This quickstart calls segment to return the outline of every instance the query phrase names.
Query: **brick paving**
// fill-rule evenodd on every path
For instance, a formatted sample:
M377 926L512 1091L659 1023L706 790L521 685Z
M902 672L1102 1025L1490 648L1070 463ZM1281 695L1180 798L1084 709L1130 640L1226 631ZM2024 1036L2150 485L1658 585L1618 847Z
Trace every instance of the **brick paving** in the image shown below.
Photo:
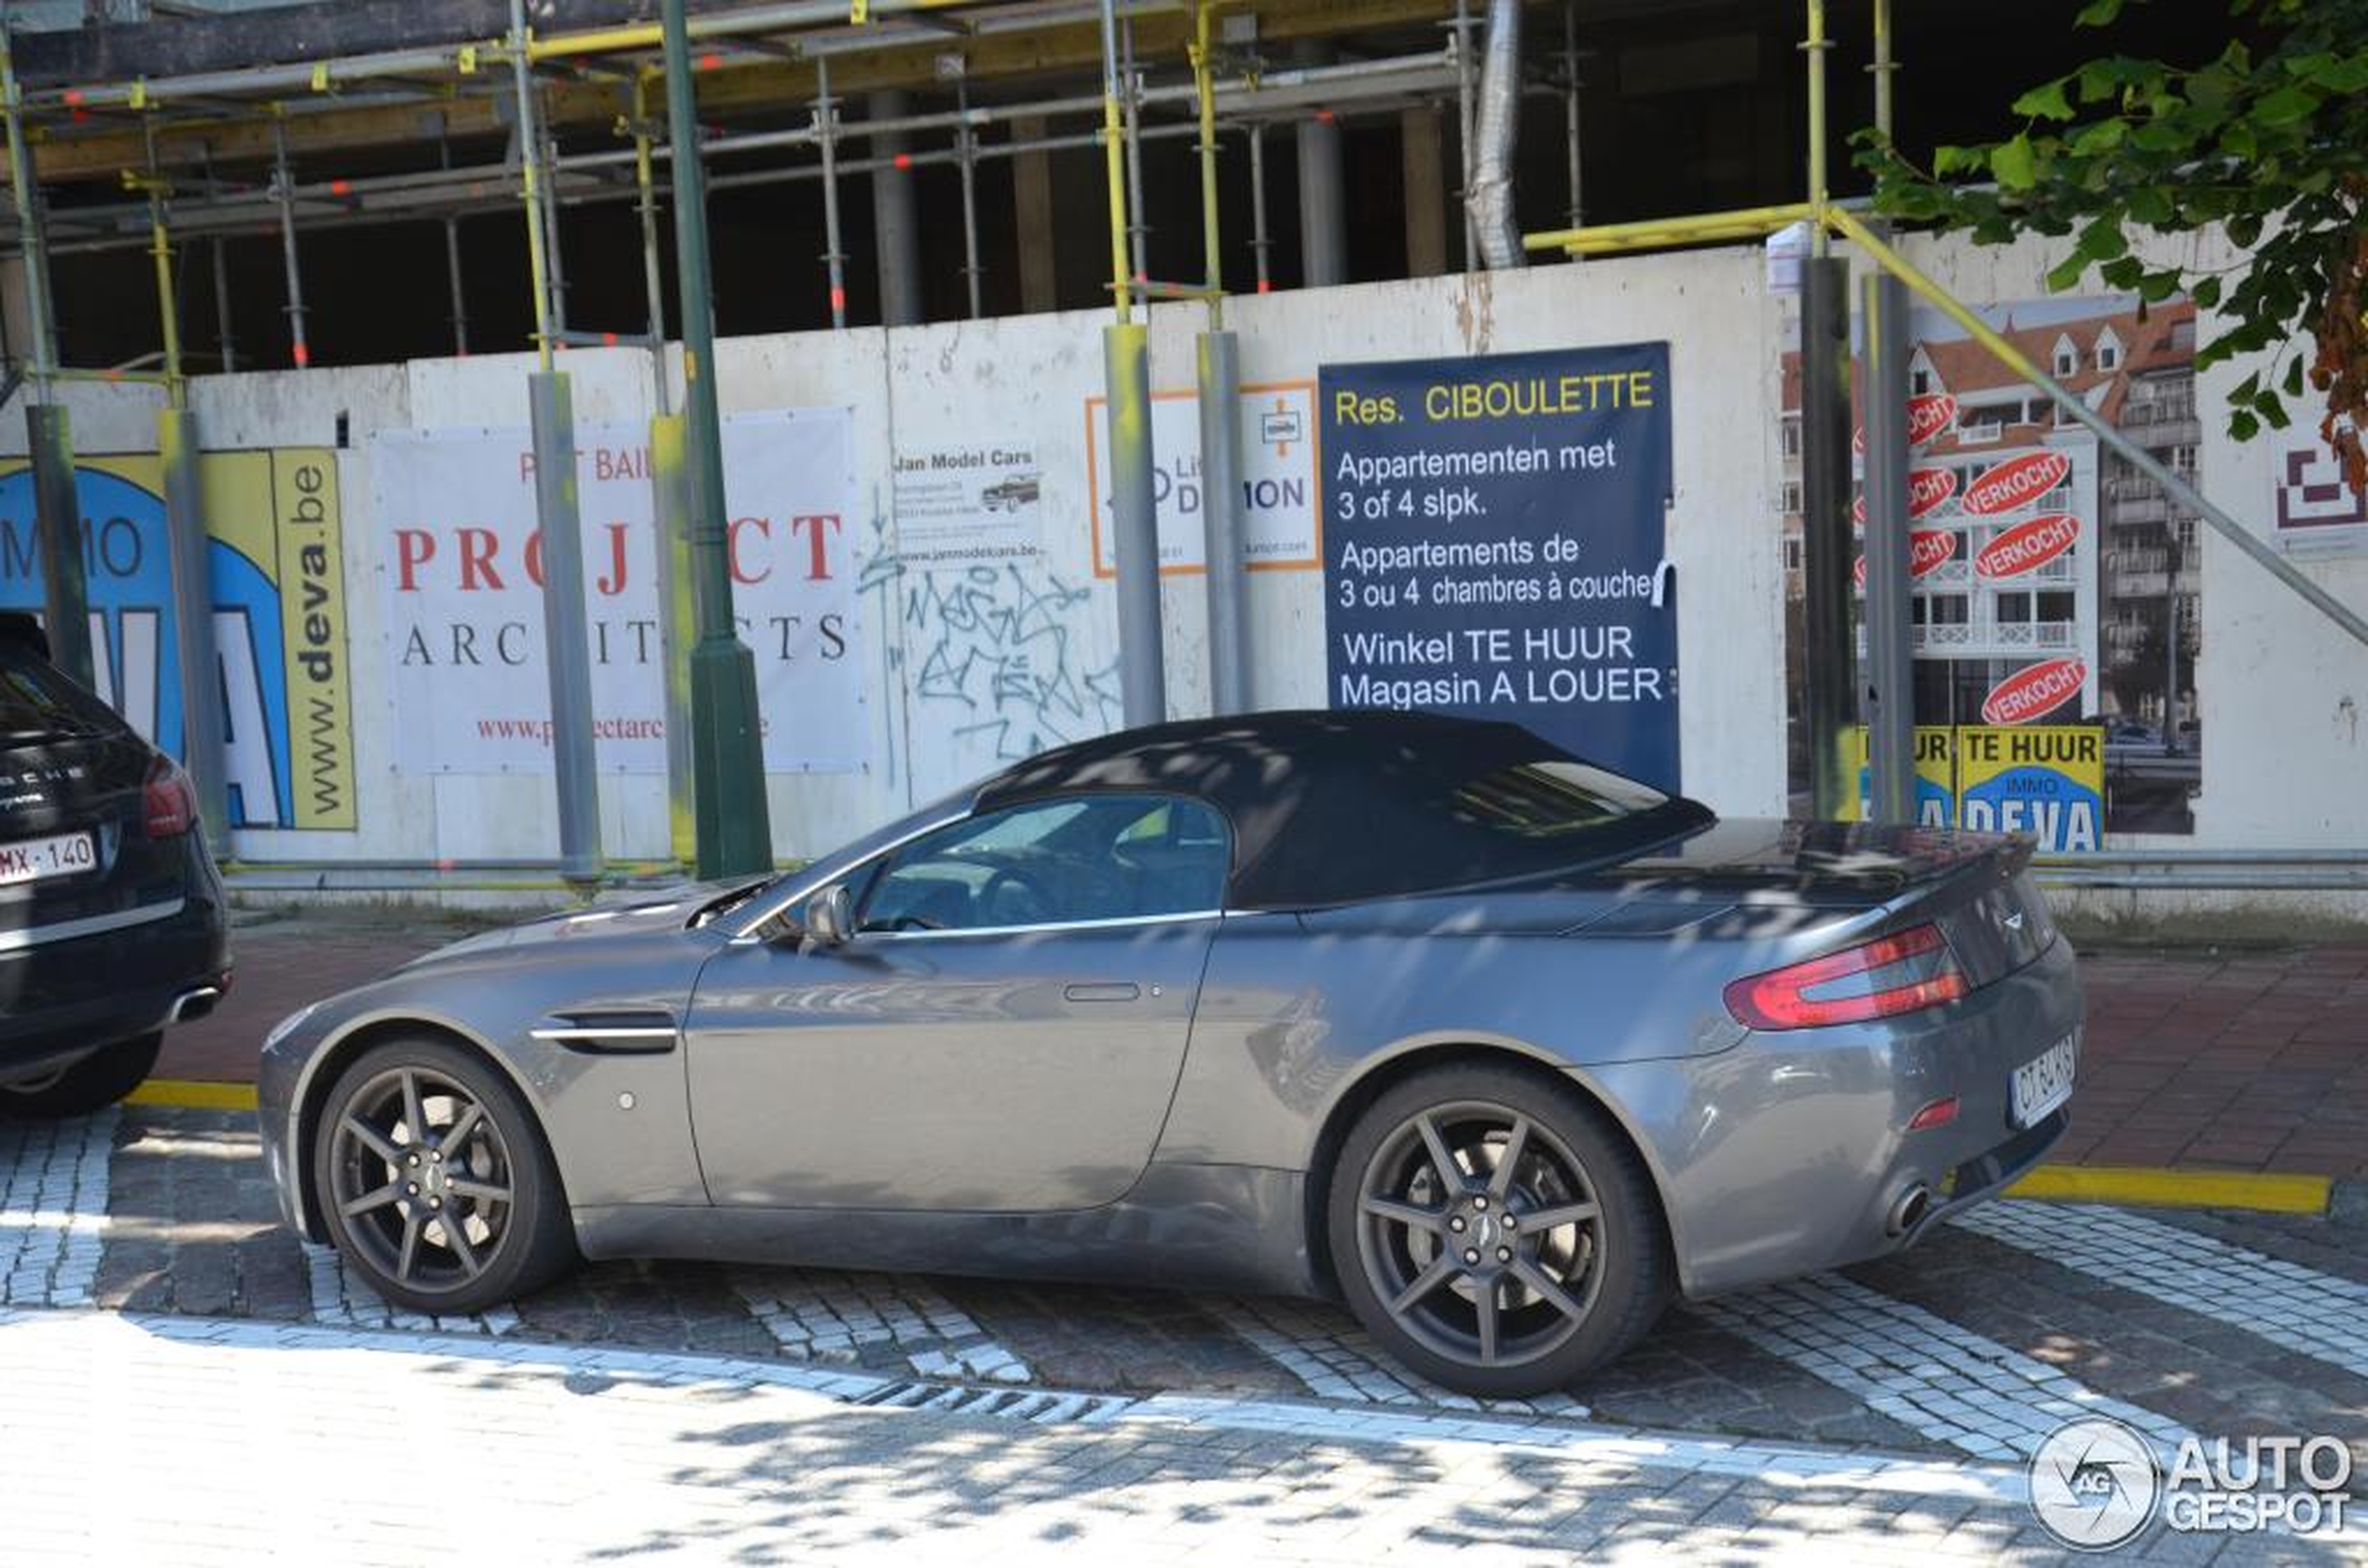
M2082 956L2089 1006L2072 1126L2051 1158L2060 1163L2210 1168L2368 1179L2368 945L2311 945L2274 951L2106 951ZM462 933L459 924L337 914L282 917L241 927L234 938L239 977L229 997L206 1020L169 1031L157 1077L211 1081L252 1082L259 1041L275 1021L308 1002L366 981Z

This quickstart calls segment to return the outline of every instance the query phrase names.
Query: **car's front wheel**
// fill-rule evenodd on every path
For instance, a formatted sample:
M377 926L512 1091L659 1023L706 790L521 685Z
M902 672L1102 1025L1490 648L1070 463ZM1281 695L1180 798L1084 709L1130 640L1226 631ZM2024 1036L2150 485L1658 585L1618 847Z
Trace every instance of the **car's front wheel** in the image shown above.
M146 1079L158 1059L162 1033L153 1032L103 1048L54 1073L13 1086L0 1085L0 1116L47 1120L86 1115L120 1101Z
M539 1126L517 1090L483 1058L448 1041L426 1038L383 1042L362 1054L337 1078L324 1107L313 1140L315 1187L333 1242L378 1295L397 1305L429 1314L467 1314L527 1294L557 1277L573 1259L573 1236L558 1175Z
M1650 1327L1670 1298L1668 1251L1648 1173L1603 1112L1564 1082L1511 1066L1469 1065L1422 1071L1384 1093L1352 1128L1333 1174L1328 1214L1331 1259L1349 1305L1382 1346L1422 1375L1463 1394L1520 1398L1564 1387L1621 1354Z

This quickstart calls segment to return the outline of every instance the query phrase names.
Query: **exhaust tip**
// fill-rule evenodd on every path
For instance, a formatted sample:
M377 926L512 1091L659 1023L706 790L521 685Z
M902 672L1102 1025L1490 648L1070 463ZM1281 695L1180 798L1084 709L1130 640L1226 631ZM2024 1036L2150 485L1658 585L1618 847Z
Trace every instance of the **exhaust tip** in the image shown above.
M1886 1233L1894 1238L1904 1235L1916 1227L1929 1214L1932 1204L1932 1196L1929 1188L1921 1182L1915 1182L1905 1189L1893 1202L1886 1219Z
M219 988L213 986L201 986L183 994L174 1002L171 1016L172 1024L182 1024L202 1018L213 1011L222 994Z

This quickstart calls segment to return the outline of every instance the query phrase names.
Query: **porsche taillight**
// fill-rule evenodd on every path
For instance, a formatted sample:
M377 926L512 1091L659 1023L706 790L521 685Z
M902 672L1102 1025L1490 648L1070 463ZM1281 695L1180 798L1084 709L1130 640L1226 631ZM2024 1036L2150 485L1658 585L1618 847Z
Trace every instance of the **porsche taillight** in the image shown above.
M143 818L146 835L151 838L170 838L187 833L198 816L199 808L192 783L186 772L168 759L159 757L151 768L144 788Z
M1757 1030L1779 1031L1866 1022L1922 1010L1962 997L1972 988L1938 927L1927 923L1831 954L1733 982L1723 994L1729 1012L1742 1024Z

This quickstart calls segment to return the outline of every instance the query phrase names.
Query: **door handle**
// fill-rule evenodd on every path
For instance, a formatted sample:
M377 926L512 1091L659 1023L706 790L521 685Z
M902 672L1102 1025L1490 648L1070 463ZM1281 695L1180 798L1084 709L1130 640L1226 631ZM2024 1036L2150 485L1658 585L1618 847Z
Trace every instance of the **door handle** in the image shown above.
M1070 983L1065 987L1065 998L1074 1002L1120 1002L1136 1000L1141 994L1138 985L1133 983Z

